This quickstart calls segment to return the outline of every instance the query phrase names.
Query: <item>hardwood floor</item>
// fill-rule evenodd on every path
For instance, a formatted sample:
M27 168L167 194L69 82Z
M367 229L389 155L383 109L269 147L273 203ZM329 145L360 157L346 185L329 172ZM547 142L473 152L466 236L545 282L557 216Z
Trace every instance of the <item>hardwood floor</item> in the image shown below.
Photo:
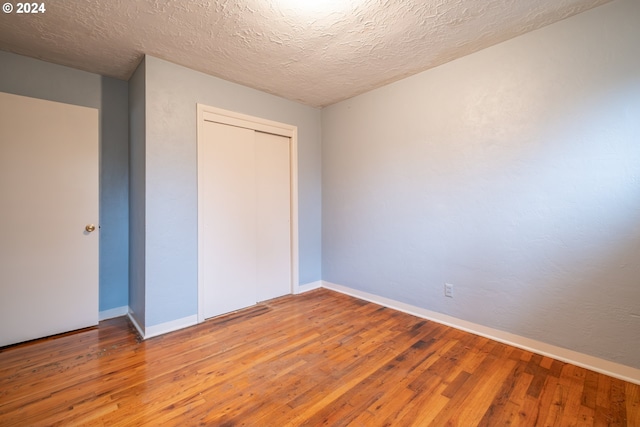
M336 425L369 426L497 426L508 425L533 426L640 426L640 387L616 379L327 290L317 290L301 295L284 297L183 330L141 342L125 317L104 321L96 328L0 349L0 426L96 425L101 426L163 425L261 426Z

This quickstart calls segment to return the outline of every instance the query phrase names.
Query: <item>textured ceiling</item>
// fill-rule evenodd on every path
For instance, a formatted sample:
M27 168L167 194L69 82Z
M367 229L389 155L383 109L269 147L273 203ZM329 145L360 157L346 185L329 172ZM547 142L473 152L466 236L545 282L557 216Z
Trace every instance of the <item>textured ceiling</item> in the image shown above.
M610 1L605 0L202 0L51 0L45 2L46 12L39 14L0 13L0 49L121 79L128 79L145 53L231 81L317 107L328 105L457 58Z

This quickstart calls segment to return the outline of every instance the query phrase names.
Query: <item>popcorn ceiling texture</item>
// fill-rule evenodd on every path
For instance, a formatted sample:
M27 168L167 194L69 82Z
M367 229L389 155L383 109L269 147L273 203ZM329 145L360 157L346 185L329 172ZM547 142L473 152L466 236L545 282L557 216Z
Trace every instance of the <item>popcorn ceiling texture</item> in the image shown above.
M316 107L326 106L482 49L605 3L611 0L418 0L325 0L329 8L309 6L320 2L284 0L248 0L240 2L224 0L61 0L47 3L44 14L0 14L0 49L124 80L129 78L144 54L153 55L202 72Z

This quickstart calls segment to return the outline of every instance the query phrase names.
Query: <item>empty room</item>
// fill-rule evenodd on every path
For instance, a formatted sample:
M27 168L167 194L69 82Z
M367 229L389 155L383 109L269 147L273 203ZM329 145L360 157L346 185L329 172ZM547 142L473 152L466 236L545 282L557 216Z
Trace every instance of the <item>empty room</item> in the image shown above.
M60 0L28 3L6 0L0 14L0 426L318 426L640 426L640 3L636 0L392 0Z

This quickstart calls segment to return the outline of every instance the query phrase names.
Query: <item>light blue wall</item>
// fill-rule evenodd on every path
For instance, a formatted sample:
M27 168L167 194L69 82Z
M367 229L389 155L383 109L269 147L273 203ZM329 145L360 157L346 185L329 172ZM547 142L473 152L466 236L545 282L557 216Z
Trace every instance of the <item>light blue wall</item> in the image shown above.
M101 77L101 101L100 105L101 117L101 152L100 191L100 280L99 306L101 311L128 305L128 273L129 253L128 218L129 214L128 197L128 149L128 84L124 81Z
M9 93L94 108L101 108L101 81L103 77L99 75L70 68L7 52L0 51L0 90Z
M322 279L640 369L640 91L640 1L618 0L536 31L330 107L323 110L323 278ZM443 297L444 282L454 284L454 299Z
M129 81L129 173L129 275L129 308L132 315L140 327L145 328L145 269L146 265L145 248L146 243L145 198L146 176L145 172L146 120L145 60L143 59Z
M147 55L145 63L146 86L145 207L146 246L145 261L145 300L146 326L152 326L197 314L197 192L196 149L196 104L200 103L298 126L300 280L301 284L320 280L321 258L320 229L321 194L320 127L321 114L319 110L229 82Z
M127 83L122 81L6 52L0 51L0 91L26 96L100 109L100 251L99 306L101 311L128 305L128 228L126 218L128 214L127 196L128 192L127 149L128 145L127 134L128 130L127 115Z

